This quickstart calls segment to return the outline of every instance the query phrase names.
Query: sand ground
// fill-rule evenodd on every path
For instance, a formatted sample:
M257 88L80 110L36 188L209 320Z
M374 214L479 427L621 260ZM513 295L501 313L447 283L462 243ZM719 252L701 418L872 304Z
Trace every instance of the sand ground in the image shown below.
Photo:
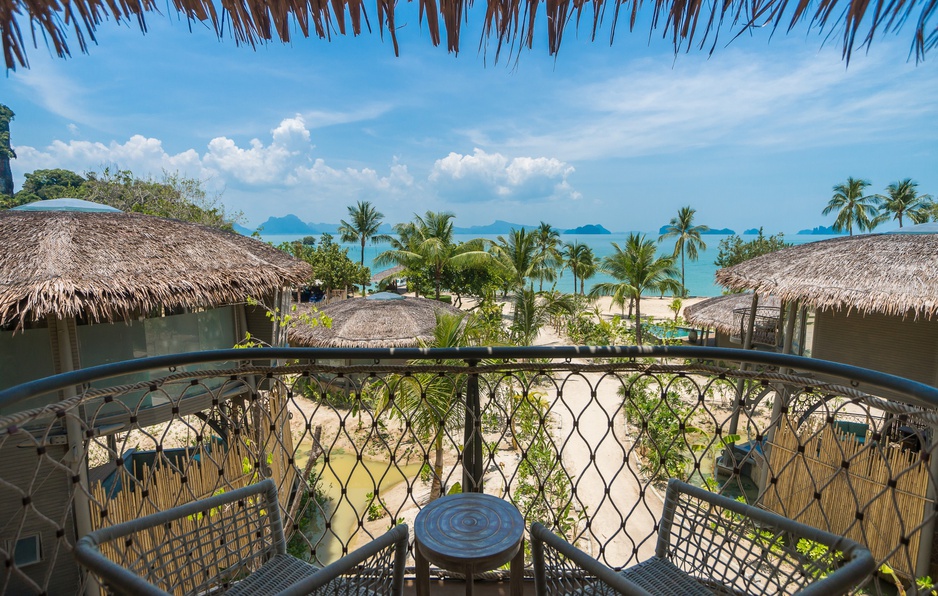
M578 546L594 552L603 544L606 560L624 562L638 549L638 561L653 555L654 541L645 537L652 536L655 520L660 514L661 500L654 490L648 491L643 500L640 494L643 483L637 476L634 461L625 465L625 453L630 444L629 432L618 408L621 401L614 383L601 383L597 373L569 378L562 388L562 406L555 402L554 436L558 445L562 445L563 468L577 475L573 480L577 498L590 521L591 531L597 541L582 541ZM307 420L323 426L323 445L355 450L348 432L340 433L336 416L306 399L298 399L293 424L305 425ZM405 482L380 496L386 507L411 526L419 509L429 498L429 485L418 480L409 494ZM518 452L503 448L497 452L494 465L487 473L488 486L504 487L519 459ZM674 312L670 310L671 298L646 297L641 300L642 313L655 319L674 319ZM541 331L534 345L565 345L569 342L546 325ZM450 454L445 463L444 479L449 486L461 479L455 456ZM424 451L417 445L401 444L398 449L398 463L412 461ZM604 317L620 314L620 308L612 306L611 298L600 298L597 303ZM372 535L378 535L388 528L388 518L365 523L365 529ZM619 532L625 518L626 535L636 539L620 539L607 544L607 540ZM557 389L549 389L547 398L553 401L558 399ZM684 308L705 298L689 298L683 301ZM474 306L471 300L463 300L462 308L468 310ZM510 302L504 305L506 319L510 312Z

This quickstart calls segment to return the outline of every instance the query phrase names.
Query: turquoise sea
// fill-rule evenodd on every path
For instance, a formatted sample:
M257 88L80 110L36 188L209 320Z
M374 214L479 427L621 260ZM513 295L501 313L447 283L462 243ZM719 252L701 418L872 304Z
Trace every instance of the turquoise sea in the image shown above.
M705 235L703 239L707 246L706 250L700 251L698 260L694 262L687 260L685 264L686 286L691 296L716 296L722 294L722 289L713 281L717 268L714 262L718 253L719 242L728 236L720 235ZM590 246L596 255L601 258L613 252L611 243L616 242L622 247L629 233L615 233L607 235L561 235L561 242L579 241ZM374 267L373 261L376 256L391 247L385 244L368 244L365 248L365 263L371 267L373 274L381 269ZM801 244L818 241L834 237L822 235L786 235L785 240L793 244ZM556 284L556 288L562 292L569 293L573 291L573 277L568 271L564 271L561 278ZM300 239L302 235L270 235L262 238L275 244ZM495 240L498 235L464 235L458 234L453 237L457 243L480 237ZM593 284L614 280L599 273L586 282L587 293ZM349 256L354 260L359 260L361 247L357 244L341 244L349 249ZM659 254L670 255L673 250L673 241L668 240L659 244ZM646 232L648 239L657 239L658 233ZM747 241L756 237L746 234L742 240Z

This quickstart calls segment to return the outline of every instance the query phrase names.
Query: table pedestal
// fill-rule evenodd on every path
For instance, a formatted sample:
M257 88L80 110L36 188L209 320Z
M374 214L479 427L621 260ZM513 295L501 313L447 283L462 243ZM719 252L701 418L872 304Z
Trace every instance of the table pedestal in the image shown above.
M418 596L429 596L429 566L431 562L442 568L463 573L466 579L466 595L472 595L474 590L473 574L492 570L510 562L510 592L512 596L522 596L524 559L523 540L524 522L518 510L511 503L489 495L474 493L465 493L439 498L420 511L415 520L415 550Z

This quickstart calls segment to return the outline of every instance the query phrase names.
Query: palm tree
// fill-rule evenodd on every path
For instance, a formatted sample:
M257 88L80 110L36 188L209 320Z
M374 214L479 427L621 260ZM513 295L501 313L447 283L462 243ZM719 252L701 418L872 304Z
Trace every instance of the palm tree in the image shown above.
M347 207L351 223L341 219L338 231L342 242L360 242L361 252L360 265L364 267L364 252L367 239L373 243L390 241L390 236L378 232L384 216L369 201L359 201L356 207L351 206ZM362 295L365 296L365 283L362 287Z
M643 292L650 291L656 292L673 291L681 288L677 279L678 273L672 257L658 257L656 244L642 235L631 233L627 239L624 248L615 243L611 243L615 252L603 258L600 270L619 281L599 283L591 289L590 297L612 296L614 301L622 305L626 298L634 300L636 320L636 342L641 346L642 338L640 301Z
M374 382L376 415L386 414L392 418L398 418L422 440L426 440L434 451L434 460L430 496L431 500L438 498L442 492L444 437L462 434L453 430L464 426L465 404L458 386L452 379L438 374L418 372L406 375L391 375ZM433 341L424 347L443 348L470 346L476 323L474 317L465 318L460 315L441 313L437 315ZM446 362L455 365L461 361Z
M926 194L921 195L917 194L917 183L909 178L890 184L886 189L887 195L875 195L882 213L874 219L873 227L890 219L898 220L900 229L903 227L903 217L906 216L915 224L927 222L931 209L931 196Z
M398 224L395 228L401 239L391 244L393 248L376 256L375 263L379 265L395 264L402 265L409 269L422 268L429 271L434 281L436 299L440 299L443 269L449 266L457 267L486 261L493 256L481 249L480 243L471 241L458 246L453 243L453 214L445 212L437 212L427 211L424 216L415 215L414 221L404 224Z
M696 261L699 255L698 250L706 250L706 245L700 237L701 233L709 232L709 227L704 225L694 226L693 221L696 210L688 206L679 209L677 217L672 218L664 233L659 238L659 242L668 238L676 238L672 257L681 256L681 296L687 295L685 280L685 254L692 261Z
M861 231L873 229L876 214L875 197L863 195L863 191L870 185L869 181L848 177L846 183L835 185L833 189L834 193L828 204L822 212L824 216L837 210L837 216L833 226L834 230L839 232L845 230L852 236L854 225Z
M574 294L577 294L577 287L578 279L580 282L580 292L583 293L585 280L593 276L596 271L596 259L592 250L589 246L578 241L571 243L564 243L562 255L564 268L570 269L574 277Z
M516 290L523 289L529 278L535 277L541 267L541 259L538 248L536 234L528 233L524 228L518 229L511 228L507 238L499 236L496 243L492 246L492 250L504 271L510 286Z
M585 296L585 281L593 277L596 273L598 269L598 261L591 247L587 246L586 250L579 268L580 288L580 294Z
M557 280L556 269L560 266L561 256L558 247L560 243L560 232L547 223L542 221L534 233L539 261L538 267L533 276L539 280L539 291L543 291L543 281L553 282Z

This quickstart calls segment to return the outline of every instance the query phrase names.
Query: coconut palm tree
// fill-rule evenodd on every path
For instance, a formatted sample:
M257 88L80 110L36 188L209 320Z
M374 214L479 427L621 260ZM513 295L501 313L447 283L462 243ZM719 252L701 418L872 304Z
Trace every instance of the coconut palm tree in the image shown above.
M401 239L391 243L393 248L376 256L375 263L379 265L397 264L402 265L411 270L421 268L429 271L434 281L436 299L440 298L443 269L449 266L457 267L487 261L493 256L483 250L480 241L470 241L456 246L453 241L453 213L427 211L424 216L415 215L414 221L394 226Z
M932 205L931 196L926 194L918 195L917 190L918 183L909 178L890 184L886 189L887 195L876 194L875 198L879 201L879 208L881 212L874 220L873 227L890 219L896 219L899 223L899 227L903 228L903 218L906 217L915 224L928 222Z
M392 375L374 382L371 387L374 392L376 416L385 414L392 418L398 418L420 438L432 446L434 457L430 497L432 501L442 494L444 439L448 436L460 436L465 417L465 403L461 396L461 388L456 377L420 372L406 375ZM475 323L474 317L443 313L438 313L432 342L422 347L445 348L471 346ZM462 361L453 361L446 364L460 365Z
M496 242L492 247L492 251L503 269L511 288L517 290L523 289L529 278L536 277L542 263L536 234L527 232L524 228L518 229L512 228L506 238L499 235Z
M580 284L580 294L584 292L585 284L585 280L595 275L596 269L596 258L591 248L585 244L577 241L570 243L564 243L562 255L564 268L570 269L574 277L574 293L576 295L578 279Z
M593 287L589 295L593 297L604 296L612 296L614 301L621 304L628 298L634 300L636 320L636 343L642 345L642 335L640 301L642 293L647 291L654 292L675 291L681 288L677 279L678 273L672 257L658 257L656 244L643 235L630 233L623 248L616 243L611 243L615 252L603 258L599 269L614 278L618 282L602 282Z
M364 253L366 241L370 240L373 243L390 241L391 237L385 234L377 234L384 217L369 201L359 201L356 206L347 206L351 223L341 219L338 231L342 242L360 242L361 250L360 265L364 267ZM365 295L366 287L363 282L361 295Z
M533 277L539 280L539 291L543 291L543 281L554 282L557 278L556 269L561 265L561 255L558 249L560 242L560 232L547 223L542 221L534 233L536 240L537 251L539 260L539 265Z
M874 195L864 196L863 191L870 185L869 181L848 177L846 183L835 185L833 189L834 193L828 204L822 212L824 216L836 211L837 215L833 226L834 230L839 232L846 230L852 237L854 225L861 231L872 230L877 212Z
M685 280L685 254L692 261L696 261L699 255L698 250L706 250L706 243L700 238L701 233L709 232L709 227L704 225L693 225L693 221L696 210L687 205L679 209L677 216L671 219L663 234L659 238L659 242L668 238L675 238L673 257L681 256L681 296L687 295Z

